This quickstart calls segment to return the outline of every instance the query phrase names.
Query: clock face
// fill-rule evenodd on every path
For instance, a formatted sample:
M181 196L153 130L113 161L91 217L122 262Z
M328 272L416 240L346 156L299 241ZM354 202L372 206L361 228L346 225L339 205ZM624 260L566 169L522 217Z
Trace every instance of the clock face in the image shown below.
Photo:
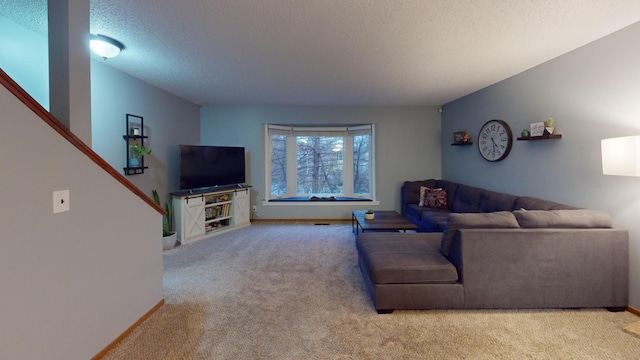
M481 127L478 137L478 147L479 151L484 158L489 161L500 161L507 157L511 149L513 139L511 130L508 124L501 120L490 120Z

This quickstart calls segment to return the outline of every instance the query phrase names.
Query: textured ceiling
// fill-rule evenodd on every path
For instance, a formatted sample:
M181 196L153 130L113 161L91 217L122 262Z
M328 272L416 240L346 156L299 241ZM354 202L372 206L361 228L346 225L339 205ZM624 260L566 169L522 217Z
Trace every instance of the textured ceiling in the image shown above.
M107 0L91 0L90 31L110 36L124 43L126 48L117 58L106 60L106 64L197 104L266 105L440 105L514 75L577 48L640 20L640 0L430 0ZM36 31L46 35L46 0L0 0L0 14Z

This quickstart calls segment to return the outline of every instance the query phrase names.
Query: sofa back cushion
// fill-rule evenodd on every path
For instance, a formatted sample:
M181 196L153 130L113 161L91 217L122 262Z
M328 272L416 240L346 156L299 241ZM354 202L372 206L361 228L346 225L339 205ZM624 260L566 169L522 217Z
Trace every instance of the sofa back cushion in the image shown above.
M498 211L500 212L482 213L453 213L449 214L445 231L443 233L441 241L441 251L444 256L449 256L451 245L458 229L469 228L518 228L520 227L513 213L509 211Z
M460 213L475 213L480 212L480 207L481 195L483 191L482 189L465 185L458 185L455 195L450 208L453 212Z
M452 209L453 204L453 200L456 194L457 189L459 185L458 183L453 182L445 180L437 180L435 185L437 188L441 188L447 191L447 205L448 209Z
M485 190L481 192L480 208L480 212L512 211L518 199L518 196L502 193L492 191Z
M402 201L403 205L410 204L418 204L420 199L420 187L422 186L430 188L436 188L436 179L428 179L430 180L412 181L404 181L402 189Z
M612 228L612 220L609 214L602 211L590 209L575 209L571 210L517 210L513 212L520 226L524 228Z
M514 207L514 210L518 210L522 209L529 210L550 210L573 209L579 209L576 207L559 203L531 197L523 196L518 198Z

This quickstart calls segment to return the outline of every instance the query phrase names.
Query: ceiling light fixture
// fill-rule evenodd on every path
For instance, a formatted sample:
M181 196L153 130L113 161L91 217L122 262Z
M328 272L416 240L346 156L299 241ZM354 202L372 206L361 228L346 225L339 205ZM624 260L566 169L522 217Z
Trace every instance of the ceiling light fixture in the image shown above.
M122 43L112 38L103 35L97 34L98 35L90 34L90 47L92 51L104 59L116 57L124 47Z

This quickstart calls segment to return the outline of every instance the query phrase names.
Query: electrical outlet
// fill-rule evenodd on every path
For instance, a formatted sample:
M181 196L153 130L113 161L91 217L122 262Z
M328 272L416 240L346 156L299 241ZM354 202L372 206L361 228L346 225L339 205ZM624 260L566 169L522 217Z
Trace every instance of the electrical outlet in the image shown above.
M53 191L53 212L54 214L62 212L66 212L70 210L69 190L62 190L58 191Z
M253 205L252 207L252 211L253 213L257 213L257 205Z

